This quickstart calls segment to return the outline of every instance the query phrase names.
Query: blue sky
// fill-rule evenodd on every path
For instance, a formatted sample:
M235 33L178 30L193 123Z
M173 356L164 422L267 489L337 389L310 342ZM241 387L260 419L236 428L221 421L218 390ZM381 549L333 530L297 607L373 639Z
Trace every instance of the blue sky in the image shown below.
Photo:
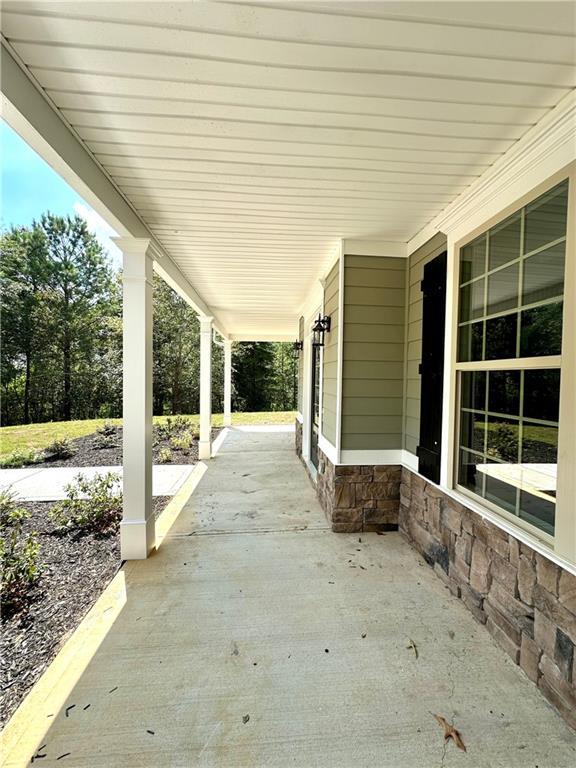
M114 265L120 266L119 250L108 238L115 233L94 210L41 158L4 122L0 120L1 170L1 188L0 225L3 231L11 226L29 226L46 211L59 215L72 215L76 213L82 217L108 253Z

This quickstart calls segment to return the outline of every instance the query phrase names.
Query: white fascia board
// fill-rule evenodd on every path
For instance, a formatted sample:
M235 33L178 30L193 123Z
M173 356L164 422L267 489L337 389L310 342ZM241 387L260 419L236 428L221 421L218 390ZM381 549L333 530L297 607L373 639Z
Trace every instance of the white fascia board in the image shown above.
M155 269L177 293L183 297L200 315L215 315L183 275L175 263L159 244L139 216L71 128L67 125L25 68L20 64L2 39L0 68L1 74L2 116L7 123L122 237L149 238L154 252ZM215 325L221 335L226 335L221 323L216 319Z
M341 242L344 255L373 256L386 257L407 258L407 244L403 242L368 240L345 239Z
M571 91L500 158L437 216L408 242L407 253L411 254L439 232L451 235L456 241L500 212L576 159L576 91Z

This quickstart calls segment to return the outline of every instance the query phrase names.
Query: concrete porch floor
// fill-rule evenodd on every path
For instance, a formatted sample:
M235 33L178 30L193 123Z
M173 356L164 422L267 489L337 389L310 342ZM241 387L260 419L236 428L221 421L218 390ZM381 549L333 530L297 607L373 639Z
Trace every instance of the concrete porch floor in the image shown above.
M46 721L42 766L195 766L402 767L459 766L567 768L576 764L576 737L524 676L398 534L333 534L329 530L311 485L293 451L293 434L232 430L153 558L129 564L124 572L127 599L60 711L53 708L53 692L47 696L41 716ZM442 715L459 729L468 750L467 755L445 742L432 712ZM28 764L33 753L16 754L7 755L7 766ZM416 643L418 659L409 644Z

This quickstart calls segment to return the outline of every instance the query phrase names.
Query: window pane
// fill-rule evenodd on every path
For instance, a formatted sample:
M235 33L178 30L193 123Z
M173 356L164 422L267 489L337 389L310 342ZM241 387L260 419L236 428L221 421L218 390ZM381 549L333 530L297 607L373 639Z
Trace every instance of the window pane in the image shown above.
M460 444L464 447L470 448L481 453L485 453L485 442L486 428L485 415L481 413L480 414L463 411L461 413L461 433Z
M528 253L546 244L565 236L567 223L567 212L568 182L564 183L547 193L526 208L525 225L525 236L524 253Z
M479 238L460 250L460 283L466 282L482 274L486 271L486 233Z
M521 325L520 356L525 357L552 355L557 355L561 353L562 326L562 315L563 305L561 301L550 304L522 311Z
M508 464L504 464L493 462L489 462L484 466L484 471L486 475L485 484L485 498L495 504L516 515L517 495L518 491L517 487L513 484L514 471Z
M519 421L515 421L494 416L488 416L487 441L487 455L501 461L517 463L519 452Z
M532 370L524 372L524 386L523 417L551 421L558 421L559 413L560 370Z
M486 314L493 314L517 307L518 303L519 263L513 265L500 270L490 275L488 281L488 297L487 301L488 305Z
M514 313L506 316L491 319L486 321L486 344L485 359L507 359L516 357L517 319L517 314Z
M493 269L519 257L520 252L521 219L520 214L516 214L489 232L489 269Z
M463 372L461 377L462 397L462 407L477 410L484 410L486 402L486 373L482 371L474 371L470 372Z
M551 535L554 535L555 517L555 503L552 497L547 495L535 495L522 490L520 493L520 500L519 517L529 523Z
M483 492L482 486L483 478L482 473L477 470L477 465L483 463L483 459L467 451L461 450L460 455L458 478L459 484L467 488L473 492L481 496Z
M558 427L531 423L527 421L523 421L522 450L522 463L545 464L556 464L557 458Z
M520 371L491 371L489 374L489 399L488 410L493 412L518 416L520 407Z
M484 312L484 306L485 278L482 278L466 285L460 289L460 322L477 318L483 316Z
M523 289L522 301L524 305L563 295L564 281L565 242L557 245L533 255L524 260Z
M460 362L469 361L477 361L482 359L482 344L483 322L478 322L459 327L459 349L458 358Z

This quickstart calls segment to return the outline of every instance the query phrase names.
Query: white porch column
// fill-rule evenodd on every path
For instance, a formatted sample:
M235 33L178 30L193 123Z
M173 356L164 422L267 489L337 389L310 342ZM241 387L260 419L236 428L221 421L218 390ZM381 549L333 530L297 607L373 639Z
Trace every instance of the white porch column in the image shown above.
M145 559L155 544L155 526L152 508L152 337L153 261L149 249L149 239L127 237L114 240L123 253L123 518L121 524L121 559Z
M224 339L224 415L223 422L224 426L231 426L232 421L231 416L231 403L232 381L232 341Z
M213 318L209 316L201 317L200 322L200 426L199 459L209 459L211 455L211 365L212 337L213 329L212 324Z

